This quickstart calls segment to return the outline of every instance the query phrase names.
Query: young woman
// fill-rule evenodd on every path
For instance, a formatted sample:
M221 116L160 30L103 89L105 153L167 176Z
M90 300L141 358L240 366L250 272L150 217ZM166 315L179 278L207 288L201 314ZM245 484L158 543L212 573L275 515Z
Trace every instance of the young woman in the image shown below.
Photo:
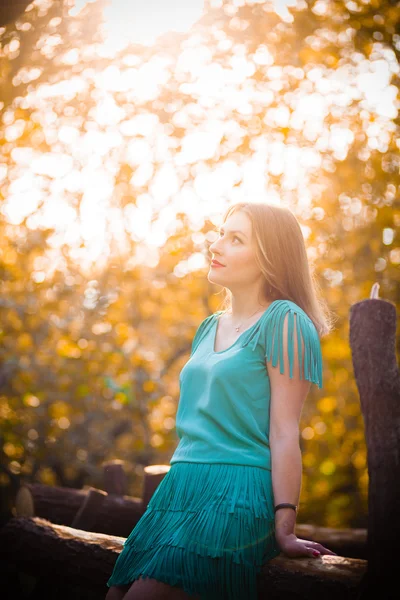
M299 424L302 408L312 382L322 389L322 361L320 338L332 329L332 316L319 297L316 283L309 266L303 236L298 221L289 209L266 204L238 203L228 209L216 240L210 247L212 259L207 279L225 289L225 309L212 314L201 322L194 336L190 357L180 373L180 396L176 419L176 430L180 441L170 461L171 467L157 488L141 518L127 539L114 567L106 600L158 600L162 598L209 600L257 600L256 580L262 564L281 553L289 557L315 557L334 553L319 543L298 538L294 532L300 493L302 464L299 442Z

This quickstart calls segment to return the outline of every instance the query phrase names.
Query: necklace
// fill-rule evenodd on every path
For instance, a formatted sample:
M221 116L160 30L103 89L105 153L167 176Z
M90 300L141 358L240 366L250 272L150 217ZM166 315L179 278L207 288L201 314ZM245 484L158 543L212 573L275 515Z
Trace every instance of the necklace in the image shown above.
M258 312L259 312L260 309L257 309L254 313L247 318L240 324L238 326L234 326L237 333L239 330L243 324L244 323L246 322L253 316Z

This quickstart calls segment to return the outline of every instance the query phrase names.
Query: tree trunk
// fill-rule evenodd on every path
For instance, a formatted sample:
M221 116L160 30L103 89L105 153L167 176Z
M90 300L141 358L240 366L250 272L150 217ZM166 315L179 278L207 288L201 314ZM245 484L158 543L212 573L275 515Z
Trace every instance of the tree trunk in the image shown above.
M368 501L369 505L367 546L368 562L368 569L360 590L360 600L373 596L387 599L399 597L397 573L400 529L400 380L399 368L396 359L396 307L391 303L375 297L353 304L350 313L350 340L354 370L364 420L368 458L368 468L369 480ZM398 592L389 592L391 588Z

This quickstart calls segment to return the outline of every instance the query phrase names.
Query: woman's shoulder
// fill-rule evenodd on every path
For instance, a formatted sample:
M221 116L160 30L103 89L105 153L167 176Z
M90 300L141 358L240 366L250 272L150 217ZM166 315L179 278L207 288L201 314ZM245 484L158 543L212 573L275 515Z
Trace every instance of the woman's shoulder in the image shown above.
M198 327L198 329L202 328L215 320L222 314L226 311L217 311L213 313L204 318L203 321L201 321Z
M279 313L284 313L293 312L305 318L309 324L315 325L312 320L304 309L300 307L297 303L291 300L285 299L280 299L276 301L276 305L279 310Z
M267 315L267 322L262 335L260 337L266 360L271 361L273 368L279 364L280 373L284 373L284 352L288 354L290 378L292 378L295 358L294 342L296 341L298 360L301 365L302 377L317 384L321 388L323 384L322 367L322 356L320 340L315 324L305 311L297 303L284 299L276 303L276 308ZM304 343L304 354L302 349ZM285 322L288 323L285 329Z
M204 318L200 323L197 328L192 342L191 355L193 354L200 342L206 334L214 321L217 317L222 311L218 311L211 314Z
M291 300L287 299L278 299L277 302L277 304L281 306L285 306L294 310L297 310L303 312L305 311L295 302Z

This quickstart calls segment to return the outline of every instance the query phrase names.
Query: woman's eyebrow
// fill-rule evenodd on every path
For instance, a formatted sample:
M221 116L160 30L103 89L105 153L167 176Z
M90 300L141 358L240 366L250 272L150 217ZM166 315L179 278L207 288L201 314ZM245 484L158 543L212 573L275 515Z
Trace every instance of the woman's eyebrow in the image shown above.
M228 233L238 233L244 236L245 237L247 237L242 231L238 230L230 230L232 231L228 231ZM225 233L225 231L223 227L220 227L219 230L220 232Z

